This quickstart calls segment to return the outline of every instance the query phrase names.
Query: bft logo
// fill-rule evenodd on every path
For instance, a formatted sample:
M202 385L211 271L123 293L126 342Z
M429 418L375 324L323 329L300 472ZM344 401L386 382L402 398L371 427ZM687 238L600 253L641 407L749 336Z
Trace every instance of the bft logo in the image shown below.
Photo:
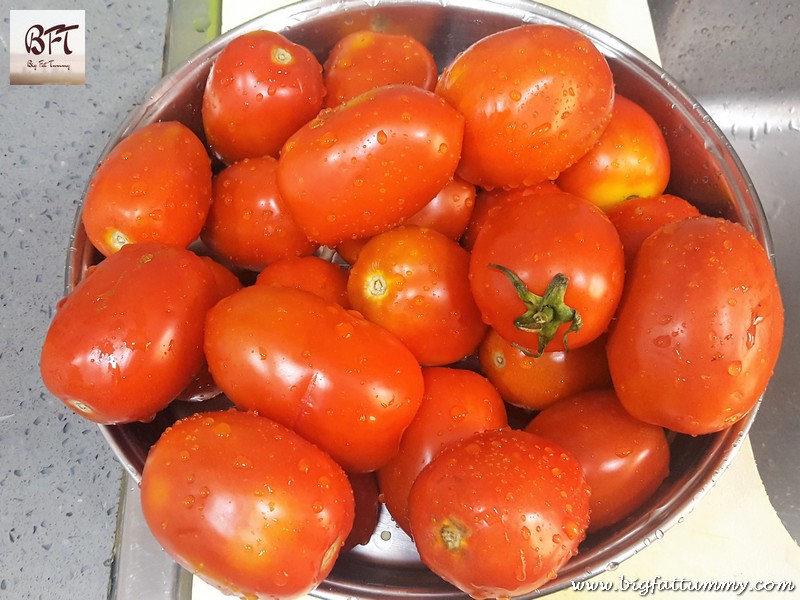
M10 10L10 84L85 84L85 10Z

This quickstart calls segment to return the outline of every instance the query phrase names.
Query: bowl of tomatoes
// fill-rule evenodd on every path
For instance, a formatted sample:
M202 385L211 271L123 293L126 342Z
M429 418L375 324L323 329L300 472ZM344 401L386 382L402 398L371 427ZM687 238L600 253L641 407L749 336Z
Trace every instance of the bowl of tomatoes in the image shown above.
M379 2L305 0L251 21L213 41L164 78L113 134L88 185L69 246L66 292L43 347L41 370L48 389L75 411L95 422L127 471L141 483L143 510L154 535L175 560L225 591L242 595L383 598L534 597L612 568L654 542L693 508L720 476L744 439L773 369L782 335L783 311L772 265L769 229L755 189L730 145L702 107L658 66L613 36L560 11L522 1Z

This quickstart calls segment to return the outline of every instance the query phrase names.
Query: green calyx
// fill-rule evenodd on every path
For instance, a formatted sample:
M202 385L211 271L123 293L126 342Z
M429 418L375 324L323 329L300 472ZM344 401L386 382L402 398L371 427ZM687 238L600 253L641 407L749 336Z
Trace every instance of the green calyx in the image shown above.
M526 308L525 312L514 320L514 326L518 329L525 332L536 333L538 337L538 345L535 353L515 343L513 345L529 357L540 357L546 346L555 336L560 326L566 323L570 324L563 337L564 349L568 350L567 337L570 333L578 331L583 323L580 314L574 309L565 304L564 298L569 279L561 273L556 274L548 284L543 295L540 296L531 292L517 274L504 266L493 264L487 265L502 272L513 285L518 296Z

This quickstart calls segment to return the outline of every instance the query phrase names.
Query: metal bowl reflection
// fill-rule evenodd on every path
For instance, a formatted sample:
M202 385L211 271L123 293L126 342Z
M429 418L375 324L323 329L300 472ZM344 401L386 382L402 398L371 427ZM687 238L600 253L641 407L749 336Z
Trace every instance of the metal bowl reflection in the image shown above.
M202 137L200 108L204 84L214 58L230 39L244 32L259 29L273 29L310 48L321 61L344 33L363 27L411 33L429 46L441 68L453 59L456 54L485 35L524 23L555 23L578 29L591 38L607 59L614 74L616 90L642 105L660 123L670 148L674 171L667 191L693 200L703 212L742 222L771 253L771 242L763 210L747 174L724 136L702 108L654 63L611 35L564 13L522 0L499 3L491 0L419 0L412 2L345 0L333 3L322 0L305 0L247 23L212 42L163 79L111 137L103 156L126 134L152 121L179 119ZM729 430L706 436L671 435L671 475L645 505L621 524L590 535L582 545L580 553L561 570L558 577L533 595L543 595L567 587L571 580L587 578L613 567L657 540L705 495L736 453L754 417L755 410ZM385 513L370 543L340 558L330 577L313 593L320 598L466 598L463 594L434 575L420 563L413 544ZM174 402L151 422L99 427L126 470L138 481L149 449L165 428L179 418L200 410L212 410L228 404L222 396L202 402ZM67 261L67 292L84 276L86 268L102 259L87 240L78 211Z

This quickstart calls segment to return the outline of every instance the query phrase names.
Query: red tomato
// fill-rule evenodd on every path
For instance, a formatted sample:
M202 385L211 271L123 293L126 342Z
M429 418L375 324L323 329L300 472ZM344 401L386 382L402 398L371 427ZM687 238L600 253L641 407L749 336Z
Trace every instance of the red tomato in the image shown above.
M153 123L133 132L118 143L101 163L92 177L85 196L81 217L88 238L103 255L109 256L128 243L154 241L185 248L198 236L208 213L211 202L211 163L203 144L191 130L178 122L168 121Z
M340 266L315 256L308 256L284 259L276 261L266 266L257 277L256 284L261 285L277 285L309 291L329 301L337 303L346 308L350 307L347 291L348 271Z
M222 391L239 407L256 411L289 427L321 447L350 472L373 471L386 463L397 451L402 434L418 409L423 393L421 369L409 350L389 332L334 303L325 300L309 292L278 286L257 285L246 288L222 300L210 310L206 323L205 350L210 372Z
M700 216L699 210L690 203L682 198L672 195L665 194L651 197L632 198L616 205L607 210L607 215L618 231L625 255L626 263L629 268L643 241L652 233L665 224L692 217Z
M364 92L380 86L392 84L408 84L432 91L438 79L438 71L433 55L423 44L411 36L363 30L350 34L339 40L333 48L324 64L324 80L327 91L325 99L326 106L336 106L354 98Z
M141 480L142 512L151 531L163 548L182 566L230 595L266 598L301 596L315 587L328 575L355 519L353 493L344 472L327 454L281 425L256 414L229 410L195 414L174 424L164 432L148 454Z
M485 188L531 186L546 179L554 179L595 144L610 118L614 93L612 74L604 58L587 37L577 31L554 25L537 24L520 26L485 37L462 52L442 73L435 91L465 116L463 154L457 173L466 180Z
M469 254L456 243L437 231L411 226L402 226L372 238L362 249L356 262L351 269L348 281L348 295L351 305L368 319L380 325L397 336L423 365L443 365L457 361L472 353L477 347L486 329L470 292L469 279Z
M778 356L783 334L783 306L774 271L766 253L755 238L741 225L721 219L700 216L664 225L644 241L633 265L615 324L610 333L607 351L612 378L621 403L634 417L683 433L699 435L725 429L742 418L754 407L767 385Z
M241 282L235 274L229 269L208 256L200 256L201 260L205 263L213 275L216 285L218 294L217 295L218 299L225 297L237 291L243 287Z
M659 125L641 106L621 96L616 94L611 119L596 145L586 154L559 176L558 183L563 190L586 198L605 210L629 198L656 196L664 192L670 177L670 157L666 141Z
M380 513L379 489L375 472L368 473L349 473L348 478L352 487L355 500L355 516L352 530L343 544L342 552L348 551L359 545L368 544L378 524Z
M216 58L209 74L203 96L202 113L203 124L210 147L223 161L230 164L244 158L268 155L276 156L284 142L301 126L313 118L322 107L325 91L322 74L322 66L307 48L293 43L278 33L260 30L244 34L228 43Z
M440 232L456 242L460 239L466 228L472 214L476 193L476 187L456 177L445 185L423 208L405 221L406 224L430 228Z
M202 239L215 255L237 267L258 271L271 262L285 257L311 255L318 247L309 241L288 212L277 186L277 160L269 156L250 159L245 159L226 168L213 179L213 202L201 235Z
M606 335L602 336L586 345L568 352L557 351L547 352L536 358L532 358L503 338L491 328L479 347L479 356L482 372L495 386L505 401L513 405L530 410L540 410L562 398L587 390L612 386L605 351Z
M479 190L476 195L474 208L466 228L461 239L461 243L467 250L472 250L478 234L483 228L490 214L499 206L508 201L537 194L541 192L554 192L559 190L555 182L547 181L539 184L508 190L503 189L485 190Z
M506 202L490 215L472 250L470 273L473 294L486 322L503 337L536 355L544 350L559 351L584 345L599 337L607 328L617 306L623 288L624 258L618 234L606 215L587 200L562 192L539 194Z
M423 468L447 445L481 431L506 427L508 422L503 401L489 381L472 371L442 367L423 368L424 387L425 391L422 403L414 419L403 436L398 454L378 471L379 487L386 506L396 523L407 533L411 533L408 511L408 499L412 485Z
M559 401L542 410L525 429L559 444L575 456L580 463L591 490L589 531L596 531L618 522L632 514L655 492L669 473L670 452L664 430L660 427L642 422L631 416L620 404L613 390L596 390L579 394Z
M60 304L46 335L40 361L41 376L46 387L68 406L89 420L107 424L149 420L170 403L191 381L203 364L203 322L206 312L218 298L216 283L210 271L200 258L188 250L150 242L127 245L95 267Z
M334 247L345 240L369 237L395 226L418 211L437 194L452 177L460 156L463 131L463 117L432 92L405 85L392 85L372 90L334 109L325 111L291 137L282 150L278 172L279 188L296 221L311 240Z
M474 598L500 598L529 593L557 576L557 572L577 551L578 544L584 539L589 519L589 490L578 461L564 449L546 439L523 431L507 429L476 434L443 449L419 475L411 490L409 510L412 531L421 559L430 569Z

